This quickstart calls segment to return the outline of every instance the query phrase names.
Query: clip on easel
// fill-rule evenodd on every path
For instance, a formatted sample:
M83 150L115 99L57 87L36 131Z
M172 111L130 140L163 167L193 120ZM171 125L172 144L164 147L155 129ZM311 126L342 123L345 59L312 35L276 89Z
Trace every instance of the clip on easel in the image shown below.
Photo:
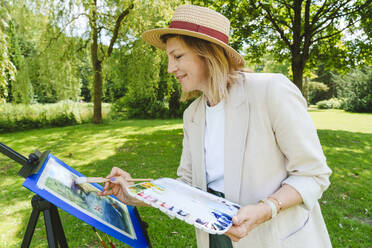
M23 240L21 247L24 248L29 247L34 233L37 222L41 212L43 212L45 225L46 229L47 237L49 247L53 248L62 247L68 247L64 232L57 208L57 207L52 204L44 199L37 195L32 196L31 204L33 209L31 214ZM22 165L21 169L18 173L19 176L26 178L31 175L38 172L43 164L49 153L49 150L42 153L36 150L35 152L30 154L28 158L25 157L2 143L0 143L0 152Z

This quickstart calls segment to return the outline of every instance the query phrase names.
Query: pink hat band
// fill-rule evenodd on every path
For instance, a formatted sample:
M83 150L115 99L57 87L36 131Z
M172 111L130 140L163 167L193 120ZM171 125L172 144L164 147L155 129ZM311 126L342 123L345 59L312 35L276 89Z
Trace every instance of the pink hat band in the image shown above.
M180 29L201 33L212 37L217 39L225 43L226 44L228 44L228 36L221 32L211 28L200 25L194 23L182 21L172 21L169 26L169 28Z

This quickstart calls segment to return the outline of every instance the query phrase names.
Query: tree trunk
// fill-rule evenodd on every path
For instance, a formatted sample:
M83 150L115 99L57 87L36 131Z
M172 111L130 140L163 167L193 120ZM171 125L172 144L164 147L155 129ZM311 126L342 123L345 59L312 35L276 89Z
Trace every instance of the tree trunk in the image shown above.
M309 100L309 88L308 77L305 77L305 81L303 87L303 93L304 97L306 100L308 106L310 105Z
M303 79L303 75L304 67L302 62L301 61L297 61L294 59L292 59L292 66L293 78L293 82L300 90L302 92Z
M92 12L90 21L90 25L92 29L92 36L91 53L91 57L94 75L94 104L93 123L97 124L102 123L102 114L101 110L102 100L102 68L101 63L103 62L99 60L98 55L98 34L97 23L96 2L95 0Z
M94 106L93 123L97 124L102 123L102 75L102 70L100 62L96 63L92 62L94 63Z

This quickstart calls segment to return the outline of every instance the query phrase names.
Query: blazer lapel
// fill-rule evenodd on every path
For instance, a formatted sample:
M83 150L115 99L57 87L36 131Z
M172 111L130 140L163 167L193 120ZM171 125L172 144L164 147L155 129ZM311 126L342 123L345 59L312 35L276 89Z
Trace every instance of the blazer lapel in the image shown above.
M231 88L229 97L225 106L225 143L224 152L225 150L224 159L224 187L226 199L239 203L244 157L248 133L249 119L249 105L243 84L245 83L243 78L243 82L238 82Z
M206 178L206 174L204 154L204 143L205 121L205 96L200 97L198 104L200 105L196 109L191 120L190 127L190 133L194 134L189 137L193 140L190 140L191 147L190 147L192 156L193 154L192 160L193 180L192 185L206 191L207 187Z

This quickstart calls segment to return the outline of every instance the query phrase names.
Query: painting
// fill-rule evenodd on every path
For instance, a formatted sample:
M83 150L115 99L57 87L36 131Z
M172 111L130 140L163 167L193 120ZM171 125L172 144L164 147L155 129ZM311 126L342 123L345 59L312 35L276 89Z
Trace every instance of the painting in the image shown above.
M145 237L139 221L133 207L125 205L113 196L100 196L96 193L102 190L102 186L98 184L84 183L86 184L76 184L76 179L83 175L69 167L53 155L49 154L42 167L38 173L27 178L23 185L27 188L39 195L53 204L69 213L119 240L133 247L148 247L148 243Z
M222 234L228 230L232 224L232 218L240 208L240 206L225 199L203 191L177 180L169 178L160 178L160 179L133 185L127 187L129 194L146 203L161 210L171 217L175 217L209 233L214 234Z

